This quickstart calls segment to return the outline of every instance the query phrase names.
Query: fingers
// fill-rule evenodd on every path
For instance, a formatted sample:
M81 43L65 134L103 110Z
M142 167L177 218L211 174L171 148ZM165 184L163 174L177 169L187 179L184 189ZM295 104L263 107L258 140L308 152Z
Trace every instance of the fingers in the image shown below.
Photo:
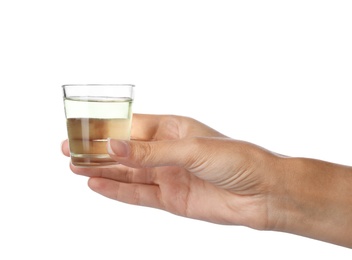
M158 116L153 115L133 114L132 124L131 131L131 139L146 140L152 140L155 135L155 133L158 128L159 123Z
M68 146L68 141L67 139L63 141L61 145L61 149L63 154L67 156L70 156L69 145Z
M200 138L190 138L187 139L147 142L135 141L125 141L110 139L108 141L108 151L111 157L118 162L125 165L136 168L143 167L175 166L177 166L189 169L193 167L198 163L200 158L206 158L205 151L199 148L204 146L197 140Z
M182 138L195 136L214 137L226 137L220 133L206 125L192 118L180 116L168 115L154 115L138 114L134 114L133 116L131 134L131 139L148 141L153 140L165 140L178 139Z
M73 172L79 175L90 177L99 177L117 181L127 183L151 184L157 184L158 180L155 177L155 170L151 168L147 169L136 169L125 166L121 164L115 166L104 168L94 167L88 168L90 167L77 167L72 164L71 163L70 167Z
M155 140L170 139L174 139L179 138L179 129L180 121L178 116L158 115L134 114L133 116L131 132L131 139L140 140Z
M94 191L102 195L112 199L131 204L152 207L161 209L165 209L164 208L161 198L160 190L158 186L154 185L136 184L118 182L113 180L102 178L90 178L88 182L88 186Z
M75 173L76 174L88 177L105 177L111 179L115 179L111 177L115 174L123 171L119 170L118 166L122 166L124 165L120 165L109 167L109 168L89 167L78 167L74 165L71 162L70 167L71 171Z

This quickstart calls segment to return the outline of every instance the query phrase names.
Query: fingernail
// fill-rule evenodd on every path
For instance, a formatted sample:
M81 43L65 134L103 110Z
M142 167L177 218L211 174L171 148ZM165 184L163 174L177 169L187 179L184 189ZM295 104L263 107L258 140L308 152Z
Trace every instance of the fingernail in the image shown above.
M109 154L112 154L119 157L127 157L129 153L129 145L124 141L112 139L109 138L108 140L107 149Z

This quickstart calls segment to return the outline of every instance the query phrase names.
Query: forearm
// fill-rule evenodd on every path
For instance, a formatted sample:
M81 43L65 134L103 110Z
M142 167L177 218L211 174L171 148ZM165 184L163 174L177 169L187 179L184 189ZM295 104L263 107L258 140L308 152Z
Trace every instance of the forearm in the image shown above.
M277 219L274 229L281 231L288 232L352 248L352 168L317 160L301 158L282 158L282 178L281 187L277 187L275 203L277 210L285 213Z

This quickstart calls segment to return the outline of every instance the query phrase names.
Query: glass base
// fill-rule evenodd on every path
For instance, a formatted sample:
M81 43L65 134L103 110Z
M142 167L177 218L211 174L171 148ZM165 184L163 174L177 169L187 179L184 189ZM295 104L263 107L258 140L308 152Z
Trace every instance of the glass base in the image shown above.
M117 162L112 159L111 158L108 154L71 154L71 161L73 165L80 167L106 167L118 164Z

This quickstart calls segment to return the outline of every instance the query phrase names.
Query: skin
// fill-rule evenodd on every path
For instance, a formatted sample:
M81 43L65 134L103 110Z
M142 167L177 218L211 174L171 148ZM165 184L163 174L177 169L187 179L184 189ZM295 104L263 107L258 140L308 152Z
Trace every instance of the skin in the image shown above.
M94 191L109 198L126 203L157 208L182 216L220 224L241 225L260 230L269 230L286 232L316 239L352 248L352 167L306 158L293 158L277 154L250 143L232 139L193 119L179 116L134 114L130 141L109 140L107 148L110 156L120 164L107 168L83 168L70 165L72 172L89 177L88 185ZM68 140L62 142L62 152L69 157Z

